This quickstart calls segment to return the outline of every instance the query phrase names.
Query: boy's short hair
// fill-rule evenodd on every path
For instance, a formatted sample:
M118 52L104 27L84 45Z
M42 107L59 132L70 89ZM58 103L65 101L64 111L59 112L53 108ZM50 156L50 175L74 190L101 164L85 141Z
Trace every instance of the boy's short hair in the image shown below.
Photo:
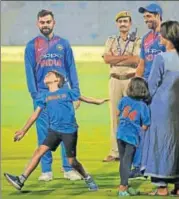
M132 78L128 86L127 93L128 96L132 98L138 99L147 100L150 98L150 95L147 82L142 78L140 77L135 77L133 78Z

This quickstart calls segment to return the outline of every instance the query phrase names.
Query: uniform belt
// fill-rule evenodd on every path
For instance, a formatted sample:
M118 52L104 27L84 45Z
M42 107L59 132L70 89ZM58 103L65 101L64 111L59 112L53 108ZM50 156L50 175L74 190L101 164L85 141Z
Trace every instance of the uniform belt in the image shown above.
M113 74L110 74L110 77L120 80L126 80L131 78L135 76L135 73L129 73L124 75L120 75L115 73L111 73Z

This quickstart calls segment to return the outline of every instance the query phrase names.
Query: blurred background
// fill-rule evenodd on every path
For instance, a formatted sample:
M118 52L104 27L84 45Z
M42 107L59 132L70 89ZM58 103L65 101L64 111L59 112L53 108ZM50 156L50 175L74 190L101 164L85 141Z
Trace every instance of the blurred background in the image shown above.
M36 26L36 17L39 10L44 9L49 9L53 11L56 19L56 24L55 33L69 40L72 45L104 45L107 38L110 35L116 34L118 31L115 25L115 16L119 11L126 10L130 11L132 13L133 25L133 29L138 28L138 35L141 36L147 31L147 27L144 23L142 14L138 13L138 8L141 6L145 6L150 3L155 2L162 6L163 12L163 21L171 19L179 20L178 10L179 6L179 1L26 1L3 1L1 4L1 45L5 46L24 45L32 38L38 34L38 30Z

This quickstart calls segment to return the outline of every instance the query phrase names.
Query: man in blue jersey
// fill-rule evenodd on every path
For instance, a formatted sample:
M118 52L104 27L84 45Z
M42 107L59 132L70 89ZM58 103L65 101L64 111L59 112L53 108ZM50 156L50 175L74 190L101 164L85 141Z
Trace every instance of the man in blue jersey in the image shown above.
M160 44L160 27L162 20L162 10L160 6L156 4L151 4L144 8L142 7L139 8L139 12L142 13L143 13L144 21L147 25L150 30L143 38L142 40L140 57L140 61L136 71L136 76L140 76L145 78L147 80L149 76L154 58L156 55L160 53L165 51L165 47L164 46Z
M140 57L140 61L136 71L136 76L144 77L147 80L149 76L155 56L160 53L165 51L165 47L164 46L160 44L160 28L162 20L162 8L157 4L153 3L145 7L141 7L139 8L139 12L143 14L144 20L150 30L148 33L143 36L142 40ZM133 164L134 168L131 173L130 178L136 177L140 177L142 175L140 171L141 162L142 156L142 143L144 138L141 134L141 140L140 145L137 149L134 158Z
M49 119L49 123L48 134L44 141L40 145L33 155L32 159L25 169L22 175L16 176L6 173L4 174L6 178L16 189L21 190L25 182L30 175L35 169L39 163L40 160L43 155L44 154L49 151L55 151L61 142L63 141L66 151L68 159L69 164L82 176L90 191L97 191L98 187L91 176L85 171L81 163L77 160L76 155L76 151L78 135L78 127L75 116L75 111L72 103L80 98L80 93L78 89L71 89L63 87L65 80L64 75L55 70L52 70L47 73L44 80L44 84L48 86L49 92L43 93L41 97L36 101L37 107L34 112L28 120L23 128L15 133L14 141L19 141L23 138L35 121L36 121L43 109L46 109L47 114Z
M46 75L50 70L54 69L64 74L66 79L66 87L70 87L74 90L79 92L79 86L75 63L72 50L70 45L68 41L56 35L54 35L53 31L55 24L54 16L52 12L47 10L41 10L37 16L37 25L41 33L41 34L36 37L30 41L28 43L25 50L25 64L26 74L28 89L30 93L33 100L34 108L35 110L37 106L37 102L41 96L41 94L46 93L48 89L43 80ZM38 141L38 145L42 144L45 139L47 135L49 119L45 108L40 114L36 122ZM46 152L41 159L42 174L39 178L39 180L49 181L53 179L52 168L52 155L50 151ZM65 178L72 180L78 180L82 178L72 169L67 160L65 150L62 141L61 147L64 175Z

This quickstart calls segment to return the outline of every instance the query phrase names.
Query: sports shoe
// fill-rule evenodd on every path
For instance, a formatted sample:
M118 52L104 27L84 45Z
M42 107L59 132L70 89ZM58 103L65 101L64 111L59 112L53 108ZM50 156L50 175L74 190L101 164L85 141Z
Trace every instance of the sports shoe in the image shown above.
M24 185L23 182L22 184L18 176L14 176L10 174L6 173L4 173L4 175L8 182L10 182L10 184L14 186L17 190L21 190Z
M144 177L141 171L140 172L140 168L134 168L130 173L129 178L144 178Z
M135 189L131 187L129 187L127 191L131 196L133 196L140 195L140 191Z
M52 172L44 172L46 173L42 173L41 176L39 176L38 180L41 181L51 181L53 179L53 175Z
M96 184L91 176L87 176L89 177L85 179L85 183L87 184L89 190L92 191L97 191L98 189L98 188L97 184Z
M130 194L126 191L119 191L118 194L118 196L130 196Z
M64 178L67 179L72 180L70 181L82 180L83 178L79 175L81 174L79 174L74 170L70 170L72 171L64 172Z

